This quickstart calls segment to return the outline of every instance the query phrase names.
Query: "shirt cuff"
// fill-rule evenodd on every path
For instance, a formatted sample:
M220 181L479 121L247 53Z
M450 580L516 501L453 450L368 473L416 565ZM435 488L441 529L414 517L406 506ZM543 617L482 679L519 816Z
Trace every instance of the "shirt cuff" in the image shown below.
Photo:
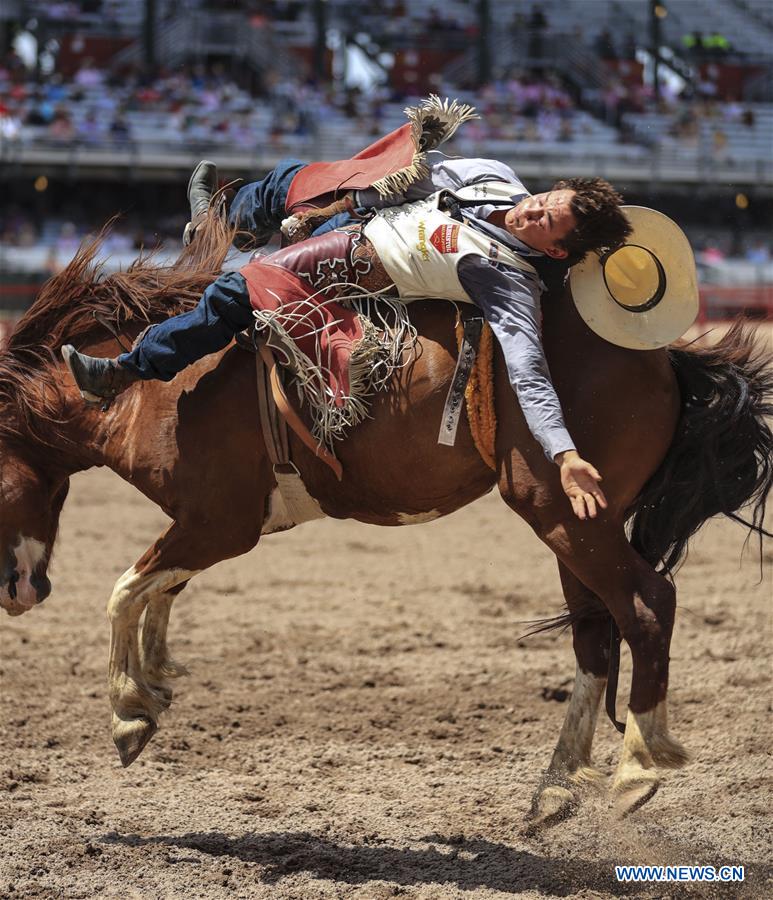
M548 459L553 462L557 454L570 450L577 450L568 432L565 428L558 427L548 430L542 437L542 445Z

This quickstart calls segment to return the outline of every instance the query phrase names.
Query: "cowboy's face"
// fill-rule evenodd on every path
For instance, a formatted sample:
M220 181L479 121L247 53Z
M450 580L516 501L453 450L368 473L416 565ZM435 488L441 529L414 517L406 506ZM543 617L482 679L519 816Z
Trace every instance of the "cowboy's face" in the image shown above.
M514 236L530 247L556 259L564 258L569 254L557 244L576 227L576 220L571 210L571 201L576 191L568 189L559 189L526 197L514 207L507 211L505 218L505 228Z

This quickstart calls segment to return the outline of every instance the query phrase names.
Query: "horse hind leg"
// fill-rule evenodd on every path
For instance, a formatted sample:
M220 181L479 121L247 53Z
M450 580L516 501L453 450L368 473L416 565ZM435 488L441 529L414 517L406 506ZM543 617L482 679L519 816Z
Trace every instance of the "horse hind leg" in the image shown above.
M624 816L639 808L654 796L661 783L657 769L682 767L689 759L688 753L668 732L666 711L670 646L677 598L673 585L658 573L630 546L621 527L599 521L582 523L568 522L552 534L549 541L554 551L586 586L599 596L614 618L622 636L629 646L632 658L631 692L622 752L612 785L618 813Z
M628 815L648 802L657 791L660 781L657 768L680 768L689 761L689 752L668 732L667 699L669 652L676 605L675 589L669 581L656 573L646 562L637 556L638 581L633 596L633 603L613 611L623 637L629 645L633 662L631 693L621 756L614 777L612 787L618 813L622 816Z
M599 599L582 584L560 561L559 572L568 609L579 616L572 624L573 642L576 659L575 683L557 744L550 763L534 795L526 834L532 834L575 813L584 792L600 789L603 776L592 764L591 751L600 702L607 678L610 619Z

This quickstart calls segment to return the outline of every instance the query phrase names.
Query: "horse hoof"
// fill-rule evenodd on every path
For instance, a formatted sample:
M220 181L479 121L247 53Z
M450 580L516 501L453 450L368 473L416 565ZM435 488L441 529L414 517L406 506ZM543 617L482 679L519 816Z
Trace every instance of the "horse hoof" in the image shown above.
M615 786L613 790L615 797L615 811L620 818L624 818L640 808L656 795L660 782L656 774L651 775L645 774Z
M127 720L123 720L114 715L112 726L112 736L122 765L125 769L135 761L157 730L156 723L145 717Z
M572 792L567 788L557 785L549 785L540 791L534 800L528 824L523 832L524 836L533 836L537 833L571 816L577 808L577 800Z

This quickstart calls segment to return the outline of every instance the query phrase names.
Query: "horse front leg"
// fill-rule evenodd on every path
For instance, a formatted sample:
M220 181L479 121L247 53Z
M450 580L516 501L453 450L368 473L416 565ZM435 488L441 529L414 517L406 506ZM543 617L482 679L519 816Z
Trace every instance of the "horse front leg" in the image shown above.
M111 627L111 637L108 670L110 700L112 709L112 736L123 765L128 766L136 759L157 729L158 716L168 705L168 701L148 682L140 659L138 635L139 620L148 603L163 597L201 571L164 564L167 548L176 546L179 529L173 524L133 567L118 579L108 604L108 616Z
M575 812L583 792L600 787L603 776L592 764L591 751L600 702L607 679L610 619L601 601L578 580L560 561L559 571L568 611L578 616L585 615L572 622L573 642L576 660L575 683L557 744L550 763L533 797L527 835L566 818Z
M185 666L171 659L167 645L167 632L171 609L174 599L187 586L187 581L176 586L169 591L152 597L147 604L141 630L141 668L146 682L163 704L164 712L171 705L173 694L169 681L190 674Z

